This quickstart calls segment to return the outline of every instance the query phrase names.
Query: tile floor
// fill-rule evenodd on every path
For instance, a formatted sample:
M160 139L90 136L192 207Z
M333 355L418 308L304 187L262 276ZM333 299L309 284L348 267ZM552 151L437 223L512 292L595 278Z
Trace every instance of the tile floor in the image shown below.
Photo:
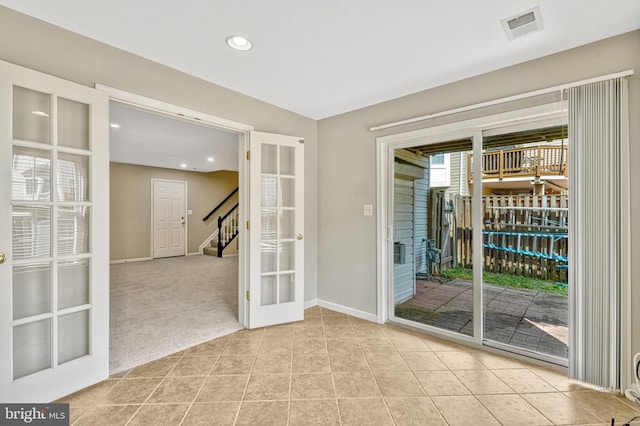
M620 425L640 413L626 398L597 391L567 379L564 374L448 342L389 325L379 325L316 307L306 311L302 322L256 330L243 330L135 368L61 400L70 403L72 424L77 425L352 425L610 425L613 416Z

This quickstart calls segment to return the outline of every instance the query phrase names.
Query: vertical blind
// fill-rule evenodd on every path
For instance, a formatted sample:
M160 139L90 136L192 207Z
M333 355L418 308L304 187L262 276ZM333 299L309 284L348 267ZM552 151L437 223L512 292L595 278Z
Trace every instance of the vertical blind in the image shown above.
M622 217L621 194L623 110L623 92L625 87L622 77L568 88L569 137L571 141L570 158L570 185L572 193L569 202L570 209L569 288L570 341L569 348L569 372L571 377L598 386L610 389L620 389L621 349L622 236L621 231Z

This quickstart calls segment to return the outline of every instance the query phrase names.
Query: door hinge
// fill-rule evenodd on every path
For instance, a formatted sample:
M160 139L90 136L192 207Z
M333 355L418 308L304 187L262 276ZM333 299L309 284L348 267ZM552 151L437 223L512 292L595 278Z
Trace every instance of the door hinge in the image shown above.
M246 300L248 300L249 302L250 298L250 291L246 291Z
M305 143L304 139L299 139L299 143L304 144Z
M250 221L246 221L246 229L249 230L250 230Z
M249 160L250 160L250 151L249 149L246 153L246 159Z

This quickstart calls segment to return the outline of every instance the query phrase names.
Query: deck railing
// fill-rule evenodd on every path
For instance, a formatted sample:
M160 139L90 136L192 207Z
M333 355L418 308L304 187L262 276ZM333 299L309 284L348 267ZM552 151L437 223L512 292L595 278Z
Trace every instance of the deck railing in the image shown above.
M482 162L482 167L483 179L497 178L501 179L514 177L568 176L567 162L568 148L556 146L534 146L532 147L527 147L495 151L490 151L483 153ZM473 179L472 172L472 154L468 154L467 161L467 175L470 182Z

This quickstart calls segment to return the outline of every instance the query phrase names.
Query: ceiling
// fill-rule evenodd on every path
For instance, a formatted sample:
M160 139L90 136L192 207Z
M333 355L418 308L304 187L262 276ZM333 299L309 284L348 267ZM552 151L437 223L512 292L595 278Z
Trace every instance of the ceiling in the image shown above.
M168 116L157 114L123 105L115 102L110 102L110 161L200 172L209 172L223 170L238 171L239 149L238 138L236 134L219 130Z
M187 0L179 1L135 0L88 1L84 0L0 0L0 4L94 39L311 118L321 119L543 56L640 28L640 2L636 0L397 0L276 0L262 1L240 0ZM544 29L509 42L502 28L501 20L540 6ZM249 37L255 48L244 52L234 51L225 46L225 37L238 34Z

